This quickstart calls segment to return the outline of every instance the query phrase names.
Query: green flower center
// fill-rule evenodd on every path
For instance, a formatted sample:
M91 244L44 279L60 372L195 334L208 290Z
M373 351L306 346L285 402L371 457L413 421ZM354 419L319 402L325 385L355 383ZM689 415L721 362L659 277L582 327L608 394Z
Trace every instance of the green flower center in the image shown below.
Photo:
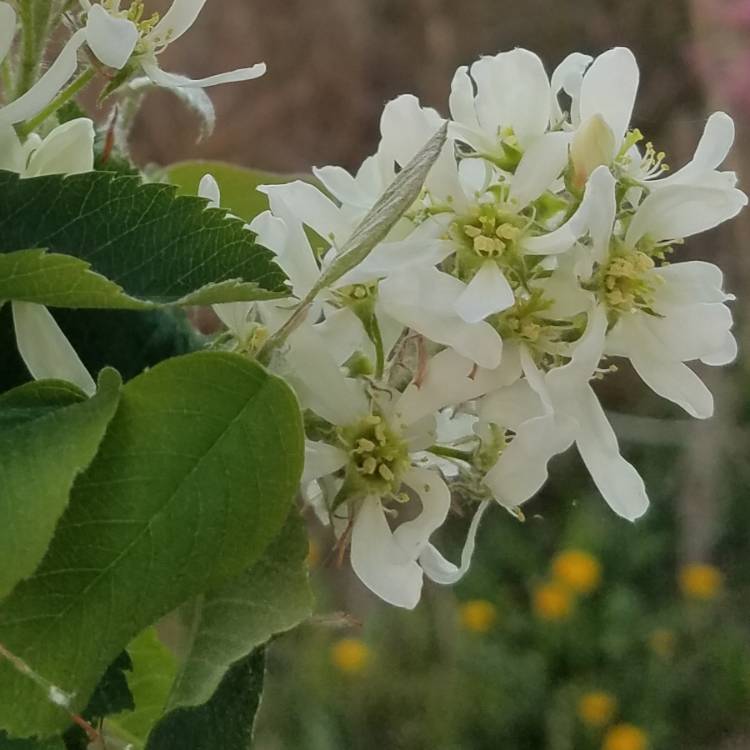
M393 493L398 489L403 473L409 464L409 456L407 444L380 415L368 415L353 425L339 429L338 436L350 459L347 475L353 483L361 486L368 492L383 494Z

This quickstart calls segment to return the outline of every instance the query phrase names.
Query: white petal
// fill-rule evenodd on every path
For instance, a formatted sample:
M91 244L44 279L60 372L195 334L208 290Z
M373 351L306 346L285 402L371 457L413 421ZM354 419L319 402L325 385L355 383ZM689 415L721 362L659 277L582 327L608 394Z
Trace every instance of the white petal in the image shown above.
M14 127L9 123L0 121L0 169L18 173L24 173L26 164L26 153L24 147L19 139Z
M290 348L286 356L291 371L284 373L292 382L299 395L302 404L333 424L345 426L353 423L370 413L362 382L345 377L332 356L324 349L323 342L311 327L303 325L289 337Z
M747 203L747 197L741 190L707 188L691 185L674 184L652 192L639 207L628 228L625 239L627 246L632 247L645 235L656 241L679 239L707 230L735 216Z
M452 309L455 302L466 288L461 281L432 267L412 269L410 273L390 276L380 284L379 291L380 303L386 312L405 326L410 327L435 342L452 347L481 366L493 369L499 364L502 344L499 334L487 322L467 323Z
M503 427L516 431L522 423L534 418L544 416L547 410L539 395L529 384L526 380L518 380L513 384L490 393L481 400L479 410L479 416L482 421L491 422Z
M479 397L486 393L510 384L520 376L520 365L515 347L509 346L502 359L500 366L494 369L476 368L472 360L463 357L452 349L446 349L431 358L419 385L410 384L399 399L394 409L395 416L406 425L412 424L446 406L459 404Z
M665 317L645 316L638 316L641 324L640 336L642 341L632 349L648 347L654 354L681 361L698 359L716 350L717 344L733 326L731 311L726 305L718 303L699 303L686 305L670 305L660 304L657 312Z
M289 212L299 221L313 229L316 233L326 240L342 244L347 240L353 228L344 219L339 208L317 188L310 184L299 180L280 185L261 185L257 189L268 196L272 212L276 215L285 218L284 213Z
M726 294L723 290L724 279L722 270L714 264L702 261L685 261L671 264L654 269L653 273L662 279L662 283L658 284L656 291L657 299L670 304L719 303L732 299L731 295Z
M87 16L86 27L86 41L93 54L106 66L119 70L124 67L130 58L139 40L139 32L136 24L125 18L120 18L110 15L101 5L97 4L92 6Z
M2 63L10 50L15 36L17 19L13 7L6 2L0 2L0 63Z
M256 79L264 75L266 71L266 63L258 63L248 68L243 68L199 79L191 79L182 75L163 72L156 63L144 58L141 62L143 70L153 83L159 86L171 89L186 87L206 88L213 86Z
M169 10L165 13L147 36L147 40L154 44L161 45L173 42L188 30L193 24L207 0L174 0Z
M212 308L216 314L227 327L230 332L242 340L250 333L251 324L248 320L249 313L254 307L255 302L234 302L230 303L220 303L212 305Z
M576 52L568 55L553 72L551 79L552 111L552 121L562 119L562 114L558 100L558 95L562 90L571 98L571 116L572 124L577 125L580 121L579 103L580 93L584 72L593 59L591 56Z
M88 395L92 395L96 389L95 383L65 335L45 306L13 300L12 309L18 349L30 373L36 380L47 379L61 379L75 384Z
M276 261L289 278L295 295L300 298L304 297L316 282L320 273L312 248L299 220L287 211L287 218L283 219L273 215L270 211L265 211L254 218L248 227L258 235L258 242L276 254ZM279 200L275 208L279 209Z
M547 466L552 457L567 450L572 444L576 434L576 422L568 417L547 414L525 421L519 426L515 435L483 480L492 491L494 497L502 505L508 508L514 508L525 502L539 491L548 478Z
M649 503L643 481L635 468L620 455L617 439L595 394L589 385L581 390L575 404L575 413L579 426L576 437L576 441L579 452L601 494L610 506L617 514L630 520L634 520L644 514Z
M482 516L489 505L489 501L483 501L479 506L472 519L461 556L461 563L460 568L445 559L433 545L428 544L420 555L419 562L427 576L437 583L450 585L455 583L463 577L469 568L475 547L476 535Z
M384 151L401 166L405 166L424 146L445 121L433 108L422 107L417 98L412 95L401 95L385 105L380 121L381 145Z
M198 196L209 200L208 207L217 208L221 206L221 192L218 184L214 177L210 174L205 174L201 179L198 189Z
M30 177L39 175L84 173L93 170L94 164L93 150L95 134L93 122L87 118L78 118L57 127L46 137L34 152L27 166L26 175Z
M560 176L568 161L568 146L571 137L569 133L563 132L547 133L533 141L523 155L510 184L510 195L511 199L518 210L522 209L541 195L552 186L553 182Z
M336 282L337 287L358 283L374 281L396 272L403 273L416 266L435 266L455 251L453 241L436 239L430 240L420 240L410 237L400 241L379 243L363 261Z
M477 84L476 108L484 132L496 134L501 127L511 127L524 150L533 140L544 133L548 125L550 110L550 85L542 62L534 53L520 48L491 57L482 58L471 67L471 74Z
M79 49L85 41L85 30L80 28L68 41L58 56L38 81L26 92L21 96L0 109L0 120L14 124L30 118L38 113L53 100L75 72L78 65L77 54Z
M344 205L354 206L365 211L369 210L373 204L373 196L363 188L351 174L341 167L335 166L325 166L320 168L313 166L313 175L324 185L325 189Z
M713 415L714 408L713 397L709 390L696 374L681 362L654 357L634 351L630 358L634 368L643 380L654 392L680 406L693 417L704 419Z
M573 349L571 360L566 365L551 370L546 376L545 380L548 387L553 396L556 408L564 408L583 383L587 383L598 366L604 352L607 323L606 312L602 306L598 306L590 312L586 330ZM575 417L572 413L565 409L565 411Z
M385 601L396 606L412 609L419 603L423 581L422 570L415 560L407 558L394 540L386 519L379 497L369 496L364 499L353 524L351 544L351 565L355 573L368 588Z
M455 302L454 309L463 320L470 323L480 322L490 315L512 307L516 303L513 289L495 262L486 260Z
M729 364L735 360L738 354L738 345L734 336L731 332L727 332L722 338L716 349L700 358L703 363L710 366L723 366Z
M394 540L408 557L416 560L426 546L431 535L444 523L450 507L451 497L450 491L437 471L412 467L404 475L403 482L415 492L421 501L422 509L416 518L400 524L393 534Z
M615 135L616 149L619 149L630 122L639 82L639 69L633 53L628 48L618 47L607 51L596 58L584 76L580 96L580 115L582 122L596 114L601 114Z
M456 71L452 80L449 101L449 108L453 121L474 130L479 130L480 128L474 104L474 87L468 72L467 66L460 66Z
M614 192L615 182L607 167L601 165L590 175L582 202L573 215L563 224L552 232L534 237L523 239L523 251L528 254L543 255L559 253L570 249L587 231L591 231L597 255L605 253L608 245L614 218L615 204Z
M347 454L342 449L327 443L305 440L305 459L303 475L301 481L303 485L337 471L345 466L348 460Z
M362 351L369 356L374 357L374 348L365 332L362 322L350 308L345 307L327 312L324 321L313 326L320 337L326 349L338 364L343 364L356 351Z
M735 127L732 118L724 112L715 112L708 119L692 160L682 168L673 174L662 179L652 181L652 185L659 187L671 184L691 182L698 184L704 172L717 169L726 158L734 141L735 133Z

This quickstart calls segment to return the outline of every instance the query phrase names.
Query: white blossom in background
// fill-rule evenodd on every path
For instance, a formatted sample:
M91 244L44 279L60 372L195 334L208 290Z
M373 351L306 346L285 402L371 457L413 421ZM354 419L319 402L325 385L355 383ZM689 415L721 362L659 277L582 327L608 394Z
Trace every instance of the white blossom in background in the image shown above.
M262 63L196 80L163 71L158 64L158 56L171 44L187 32L196 20L207 0L174 0L166 13L161 18L155 14L149 17L145 15L145 3L141 0L134 0L127 9L121 9L121 0L104 0L98 3L92 3L88 0L80 0L80 4L86 13L85 36L88 46L102 64L120 71L132 58L154 85L170 88L193 87L202 88L228 83L250 80L260 77L266 72L266 65Z
M546 484L550 459L575 446L601 495L617 514L634 521L647 510L649 499L639 471L621 455L618 440L592 385L614 374L617 357L627 357L648 387L701 419L713 413L712 396L686 362L725 365L737 354L721 271L705 261L669 262L685 238L731 219L748 202L733 173L719 171L734 138L734 124L724 112L711 115L691 162L670 175L665 158L630 125L640 75L631 51L619 47L596 57L571 53L549 77L538 57L521 49L482 59L457 71L451 87L449 137L414 204L365 260L317 298L305 323L291 337L272 365L292 384L309 419L303 495L336 533L340 553L349 545L353 570L370 589L390 603L413 608L418 601L424 576L444 584L456 582L469 567L482 514L493 500L520 518L522 506ZM271 208L251 223L260 243L270 248L289 278L292 300L260 304L283 309L277 328L339 252L378 197L445 121L413 96L402 96L385 105L379 149L353 175L336 166L313 170L325 191L302 181L263 187ZM435 547L431 537L448 516L450 492L473 512L460 562L448 562ZM254 320L265 319L256 303Z

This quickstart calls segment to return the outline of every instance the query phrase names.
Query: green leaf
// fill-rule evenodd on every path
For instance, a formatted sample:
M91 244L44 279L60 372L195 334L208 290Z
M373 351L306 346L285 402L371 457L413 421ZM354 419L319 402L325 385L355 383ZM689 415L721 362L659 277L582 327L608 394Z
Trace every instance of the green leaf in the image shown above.
M48 253L43 250L21 250L0 255L0 299L9 300L13 299L55 306L78 307L117 307L125 309L147 309L148 304L125 295L121 288L103 276L91 271L88 263L68 255Z
M174 185L142 184L138 178L107 172L92 172L65 177L56 175L22 179L14 173L0 171L0 253L42 248L90 263L92 271L122 287L123 293L105 301L109 307L133 307L132 300L123 301L122 294L145 303L189 304L198 297L202 302L259 299L285 295L284 276L270 252L255 243L253 234L245 229L242 220L227 217L222 209L208 209L202 198L175 195ZM52 293L49 301L36 295L35 302L73 306L65 297ZM201 291L211 284L214 291ZM41 288L38 279L34 290Z
M145 744L150 731L163 714L177 670L177 659L167 647L162 644L157 635L155 628L151 627L143 631L127 648L133 667L127 679L129 688L134 700L135 709L109 718L106 723L107 733L114 735L138 748L142 748Z
M118 404L121 381L117 372L110 369L102 371L97 394L89 400L75 386L55 381L41 381L21 386L0 396L0 601L4 598L19 581L31 575L44 556L58 521L68 503L69 494L75 478L91 463Z
M235 354L201 352L165 361L124 385L120 404L91 467L76 481L71 499L43 563L32 578L19 584L0 609L0 642L50 682L75 695L70 710L83 708L101 675L118 653L144 628L192 597L221 585L254 563L282 528L298 485L303 462L303 435L298 403L287 385L255 363ZM14 736L47 736L66 728L67 714L48 702L43 689L5 662L0 664L0 727Z
M39 741L28 739L13 739L8 737L4 732L0 731L0 750L67 750L62 738L57 737L44 741Z
M236 664L227 672L217 690L208 702L198 707L178 709L167 716L150 735L146 750L218 750L246 750L250 747L255 717L260 701L264 677L264 651L261 647Z
M181 707L199 705L209 700L229 667L275 635L290 629L312 614L312 597L309 587L306 560L308 549L307 536L300 515L293 510L282 533L255 565L245 573L216 590L207 593L185 606L184 623L191 637L186 656L173 686L168 705L169 711Z
M281 184L296 179L306 179L297 175L282 175L239 167L225 162L197 160L177 163L167 167L167 177L170 182L178 186L178 195L197 195L200 181L204 175L211 174L220 186L222 206L235 215L248 221L269 208L267 196L257 191L258 186L264 184Z

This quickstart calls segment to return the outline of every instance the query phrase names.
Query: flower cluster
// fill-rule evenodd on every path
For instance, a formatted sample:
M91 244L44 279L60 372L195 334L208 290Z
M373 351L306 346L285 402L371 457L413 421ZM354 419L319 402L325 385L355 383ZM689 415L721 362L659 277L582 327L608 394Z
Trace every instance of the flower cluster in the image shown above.
M662 154L630 124L640 73L631 51L617 47L595 58L573 53L548 77L540 58L522 48L481 59L456 71L451 88L448 138L415 203L361 263L317 294L307 316L270 364L294 386L306 415L307 442L303 492L322 520L333 525L341 551L349 547L353 570L372 591L395 605L412 608L419 600L424 574L442 584L458 580L469 565L481 516L492 500L521 517L520 507L545 484L549 459L575 445L604 499L619 515L632 520L644 513L649 501L639 472L621 456L617 439L591 384L615 371L617 358L627 358L648 387L699 419L712 415L712 395L686 362L725 365L737 355L721 270L710 263L672 260L683 239L732 218L748 202L733 173L719 170L734 139L733 122L725 113L712 114L690 163L671 173ZM387 103L380 122L381 144L354 175L332 165L314 170L318 185L302 181L261 187L271 206L249 225L287 274L292 298L285 301L220 305L216 308L241 350L253 354L276 332L340 254L358 225L389 184L446 121L411 95ZM448 562L429 540L450 512L452 499L477 504L460 564ZM202 194L218 202L218 188L209 175L202 184Z

